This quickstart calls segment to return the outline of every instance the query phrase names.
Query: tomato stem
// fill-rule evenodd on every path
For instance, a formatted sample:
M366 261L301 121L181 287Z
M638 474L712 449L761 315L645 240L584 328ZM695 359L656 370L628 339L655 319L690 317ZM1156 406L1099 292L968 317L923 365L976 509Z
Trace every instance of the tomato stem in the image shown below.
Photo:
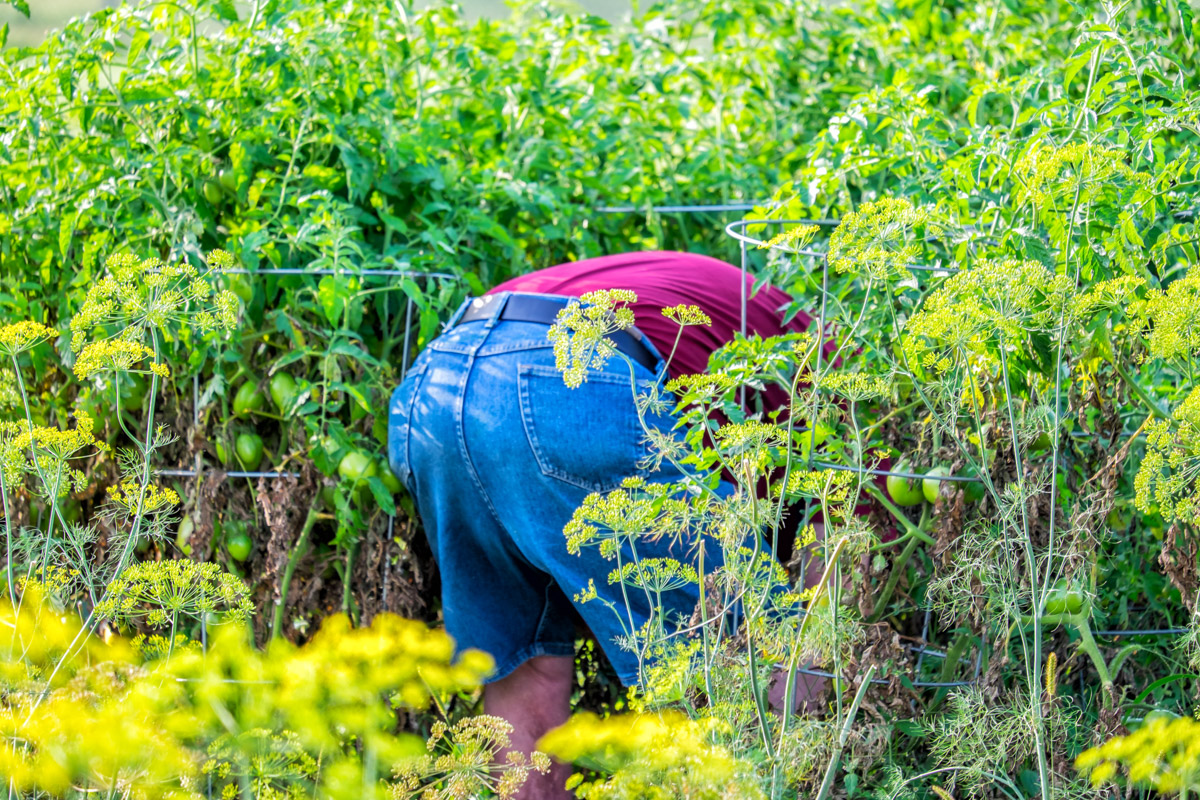
M310 508L299 537L289 557L280 586L280 594L273 617L271 639L280 638L284 613L291 581L299 561L307 551L308 539L312 529L318 518L317 506L315 502Z

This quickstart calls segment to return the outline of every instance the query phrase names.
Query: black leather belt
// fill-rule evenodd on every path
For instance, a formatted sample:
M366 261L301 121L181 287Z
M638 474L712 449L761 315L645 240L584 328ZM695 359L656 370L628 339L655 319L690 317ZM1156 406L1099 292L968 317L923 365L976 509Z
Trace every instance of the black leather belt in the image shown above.
M526 294L511 294L508 298L500 315L501 320L532 322L550 325L555 322L558 312L566 307L568 300L560 297ZM634 328L627 331L615 331L606 337L623 353L653 373L657 366L657 359L640 340L642 334ZM500 295L486 295L474 299L460 318L457 324L488 318L492 315L491 304L499 299Z

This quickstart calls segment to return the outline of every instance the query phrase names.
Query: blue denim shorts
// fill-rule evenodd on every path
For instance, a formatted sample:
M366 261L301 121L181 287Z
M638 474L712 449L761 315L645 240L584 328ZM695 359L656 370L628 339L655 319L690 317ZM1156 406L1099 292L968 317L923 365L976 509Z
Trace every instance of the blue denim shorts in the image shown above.
M575 603L573 597L593 581L600 596L630 614L637 627L648 621L650 610L644 592L630 592L626 607L621 586L607 583L616 562L605 559L595 547L584 547L578 555L568 553L563 529L588 494L616 489L625 477L639 475L638 462L649 453L636 410L629 365L617 356L576 390L568 388L556 366L547 324L497 319L506 298L502 295L489 317L453 326L467 304L451 319L452 327L422 351L390 400L388 453L390 466L412 494L441 574L444 624L460 648L479 648L495 656L497 669L491 680L500 680L532 656L573 656L579 619L591 629L625 686L638 682L638 656L615 643L623 631L617 616L602 602ZM698 599L698 587L693 584L663 594L667 620L690 618ZM664 540L637 543L639 558L672 557L691 564L685 546ZM653 372L634 362L634 375L638 383L657 379ZM647 421L665 432L673 427L671 417L649 417ZM720 552L707 548L706 568L719 565ZM660 471L642 477L654 481L680 478Z

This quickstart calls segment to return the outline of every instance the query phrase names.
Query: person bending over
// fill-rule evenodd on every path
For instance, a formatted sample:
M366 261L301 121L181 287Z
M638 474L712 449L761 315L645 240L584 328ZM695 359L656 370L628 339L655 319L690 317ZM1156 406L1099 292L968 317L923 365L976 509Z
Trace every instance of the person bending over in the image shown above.
M638 382L662 378L663 354L670 354L669 377L706 371L710 355L740 331L744 292L747 333L765 337L804 330L811 319L803 314L783 325L781 312L791 299L781 291L766 287L750 298L753 281L734 266L709 257L686 253L646 252L608 256L560 265L512 279L482 297L467 300L413 364L390 400L388 453L390 466L412 494L441 574L444 625L460 647L482 649L495 657L496 671L484 688L485 711L513 725L512 748L529 753L542 734L567 720L574 679L573 661L577 621L586 623L626 687L638 683L638 656L615 645L621 627L604 603L577 603L571 598L593 580L601 598L629 613L632 625L642 626L652 613L642 593L631 593L627 607L619 587L604 580L613 567L594 547L569 555L562 530L589 493L616 489L648 454L625 362L614 359L575 390L564 385L547 332L569 300L595 290L630 289L637 295L631 307L637 327L609 337L630 360ZM563 787L570 765L557 765L548 776L532 776L521 795L526 799L568 797ZM689 617L698 602L698 586L689 583L662 596L668 618ZM681 304L699 306L712 325L680 328L661 311ZM665 538L638 544L639 558L680 557ZM667 432L674 423L667 417L651 420Z

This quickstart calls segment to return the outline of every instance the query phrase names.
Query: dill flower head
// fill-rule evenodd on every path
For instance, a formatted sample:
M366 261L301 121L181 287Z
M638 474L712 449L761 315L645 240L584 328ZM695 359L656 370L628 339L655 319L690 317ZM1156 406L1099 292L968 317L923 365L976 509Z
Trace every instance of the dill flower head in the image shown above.
M96 616L122 624L144 619L151 626L167 626L182 617L197 619L209 614L223 613L228 621L241 622L248 620L253 610L247 587L238 577L221 571L219 565L181 560L157 562L139 562L128 567L108 585L104 598L95 608Z
M292 731L275 732L262 728L256 728L235 734L224 734L209 745L207 752L208 758L201 767L202 774L212 777L221 797L230 800L240 797L242 788L248 785L256 798L275 798L282 800L306 796L304 789L314 781L318 774L317 760L305 751L299 737Z
M151 484L143 485L133 480L125 480L118 486L110 486L107 490L109 501L124 513L131 517L141 514L150 514L176 506L181 502L178 495L172 488L164 488Z
M628 489L617 489L606 494L592 493L587 496L564 528L568 552L578 554L581 547L599 545L601 554L608 558L614 558L622 541L638 537L656 538L665 535L678 536L687 531L691 522L691 508L687 501L669 494L676 488L670 485L641 483Z
M626 562L609 574L607 582L611 585L618 585L624 583L642 588L658 593L669 591L698 583L699 579L695 568L671 558L644 558L639 560Z
M921 240L927 235L938 235L942 231L929 208L915 206L905 198L884 198L877 201L862 204L858 209L843 216L830 238L829 251L829 263L839 273L862 274L878 280L885 280L891 277L907 278L907 266L917 261L921 254Z
M538 749L564 761L583 761L600 767L607 775L595 783L579 786L578 796L585 798L665 796L670 797L736 797L751 800L765 797L756 777L754 766L737 758L716 740L729 732L725 724L712 717L690 719L681 712L668 711L657 713L616 715L602 718L590 713L576 714L565 724L549 732L538 743Z
M70 468L69 460L81 456L81 451L92 446L99 450L107 449L107 445L97 440L93 434L94 422L86 413L78 412L75 429L63 429L40 426L29 428L23 423L0 423L0 469L6 482L14 483L27 473L36 473L39 477L36 490L41 496L62 498L70 491L82 491L87 483L86 475L81 470Z
M462 719L450 725L440 720L434 723L426 746L428 754L403 761L395 771L397 782L391 788L392 797L398 800L456 800L460 798L479 796L489 791L501 798L512 798L525 783L531 772L547 773L551 764L547 755L536 751L529 755L511 749L502 762L497 755L511 744L512 725L500 718L486 714Z
M998 363L998 348L1026 341L1031 331L1048 330L1059 323L1064 305L1072 295L1069 279L1053 274L1037 261L1004 260L980 260L950 278L927 298L922 309L910 318L904 328L902 341L905 356L912 369L923 368L941 374L970 357L980 364Z
M153 359L155 354L153 350L142 343L123 339L110 339L87 344L77 356L73 369L77 377L81 379L110 372L133 371L135 366L147 358ZM152 361L148 366L149 371L165 379L170 377L169 367L163 363Z
M768 240L758 245L756 249L778 249L793 253L807 246L815 237L819 229L817 225L801 224L789 228L777 234Z
M557 369L563 373L564 382L572 389L585 383L589 369L601 370L612 356L617 353L616 347L607 336L615 331L627 329L634 326L634 314L627 304L636 302L637 295L630 290L612 289L586 293L559 312L555 322L548 332L548 338L553 343Z
M41 343L57 336L59 331L42 324L30 321L21 321L0 326L0 353L11 356L15 356Z
M125 331L121 338L136 340L140 333L149 330L162 330L173 324L201 330L230 329L235 325L238 306L237 296L228 290L216 292L197 268L187 263L165 263L156 258L141 259L130 253L112 255L105 263L109 275L90 286L81 309L71 319L72 350L81 354L88 342L88 336L96 327L109 325ZM215 269L232 262L232 257L220 250L209 256L209 262Z
M709 326L713 323L711 319L699 306L684 304L663 308L661 313L681 326L695 325L700 326Z
M1151 357L1168 360L1174 359L1187 360L1200 357L1200 266L1192 266L1183 278L1173 281L1165 290L1152 289L1147 292L1145 300L1132 305L1132 312L1144 330L1148 331L1146 343Z
M890 382L882 376L862 373L834 373L825 376L820 381L820 388L828 391L835 395L857 402L870 399L879 399L887 396L890 390Z
M1139 510L1149 513L1157 508L1166 522L1179 520L1193 524L1200 524L1200 387L1196 387L1173 413L1171 420L1155 420L1146 425L1147 448L1134 480L1135 504Z
M1122 150L1085 142L1073 142L1060 147L1046 145L1032 149L1017 161L1015 170L1017 190L1015 199L1019 202L1028 200L1040 208L1055 207L1063 203L1074 203L1076 196L1081 204L1092 202L1106 190L1106 185L1120 179L1136 185L1147 185L1152 179L1148 174L1134 171L1125 163L1126 155Z

